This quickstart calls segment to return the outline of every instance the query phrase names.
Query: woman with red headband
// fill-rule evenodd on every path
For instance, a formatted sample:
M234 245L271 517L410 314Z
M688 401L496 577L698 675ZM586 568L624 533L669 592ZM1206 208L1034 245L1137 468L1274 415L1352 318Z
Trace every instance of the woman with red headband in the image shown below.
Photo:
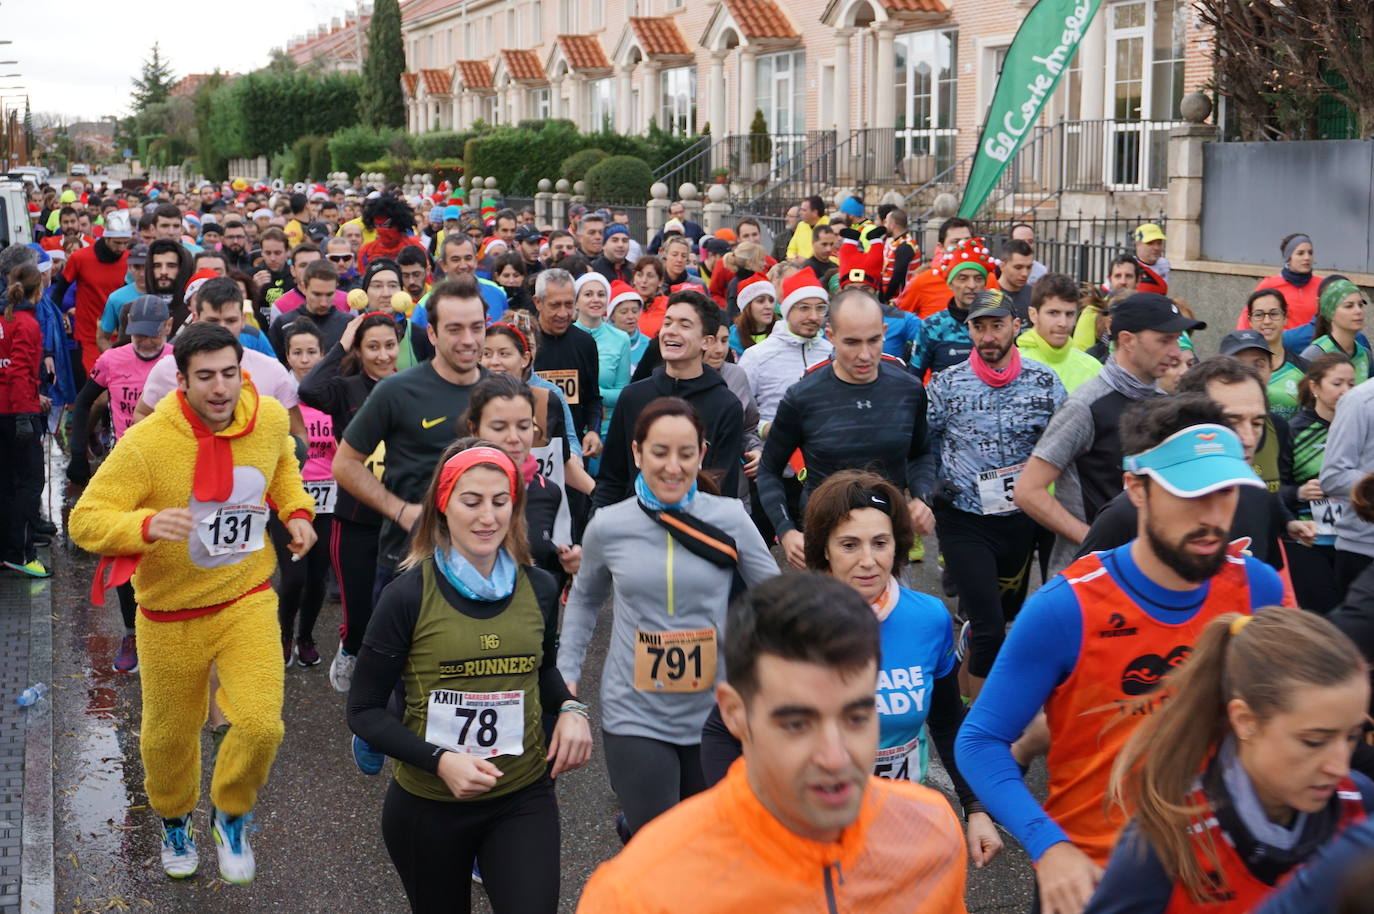
M299 395L303 404L330 415L334 440L339 441L351 419L380 380L395 373L401 331L390 313L370 312L354 317L339 340L299 383ZM339 582L343 625L340 647L329 669L330 682L337 691L348 692L353 668L372 610L372 598L381 516L340 487L336 487L330 557ZM367 461L379 478L385 463L385 451L381 446Z
M427 492L401 575L383 592L363 643L348 702L348 724L359 737L397 762L382 814L382 834L414 912L470 911L470 870L478 862L494 912L555 912L558 904L560 827L552 778L586 764L592 750L587 707L574 700L556 667L558 590L551 576L531 565L522 510L525 489L520 472L505 451L482 439L464 438L447 448ZM387 702L398 679L405 684L404 717L399 720L388 712ZM547 745L541 720L543 708L558 709L558 719Z

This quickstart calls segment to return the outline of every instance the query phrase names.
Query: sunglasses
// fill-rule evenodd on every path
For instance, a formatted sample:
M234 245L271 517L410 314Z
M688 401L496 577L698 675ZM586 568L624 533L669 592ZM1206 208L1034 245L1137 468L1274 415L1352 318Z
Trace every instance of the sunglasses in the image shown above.
M354 259L354 255L350 254L335 254L333 255L328 255L327 259L336 263L344 263L352 261Z

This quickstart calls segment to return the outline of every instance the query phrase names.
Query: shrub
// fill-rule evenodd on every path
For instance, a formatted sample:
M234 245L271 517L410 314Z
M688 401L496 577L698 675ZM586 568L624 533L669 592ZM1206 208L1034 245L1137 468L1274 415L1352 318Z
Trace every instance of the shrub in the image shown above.
M465 153L465 146L467 141L480 135L481 131L471 129L460 131L435 131L413 136L410 141L416 156L423 159L437 159L444 158L461 159Z
M220 85L209 93L207 101L209 115L202 125L217 153L226 157L248 157L273 153L288 147L302 135L327 135L356 122L360 79L356 74L332 74L316 75L303 71L288 72L259 70Z
M394 131L378 130L361 126L354 126L338 131L328 142L328 151L333 170L346 172L351 176L368 169L361 167L362 162L379 160L387 154L389 144L395 133Z
M582 149L568 157L562 162L558 177L564 178L572 182L584 179L587 171L593 166L609 157L609 153L599 148L592 147Z
M331 162L328 145L328 137L317 136L312 139L310 146L309 167L309 174L313 179L324 181L331 170Z
M539 179L556 177L564 160L583 147L584 137L558 123L553 123L538 131L523 130L507 127L498 127L486 134L468 141L463 159L466 170L484 177L496 177L499 188L506 194L531 195L536 191Z
M376 160L359 163L358 173L364 173L381 172L389 182L401 182L409 171L411 163L407 160L403 160L388 156Z
M631 156L611 156L589 169L585 178L587 199L595 203L609 203L642 204L648 197L649 189L654 181L653 171L644 159Z
M750 126L750 138L749 143L751 164L759 164L769 162L772 155L772 142L768 132L767 122L761 108L756 110Z

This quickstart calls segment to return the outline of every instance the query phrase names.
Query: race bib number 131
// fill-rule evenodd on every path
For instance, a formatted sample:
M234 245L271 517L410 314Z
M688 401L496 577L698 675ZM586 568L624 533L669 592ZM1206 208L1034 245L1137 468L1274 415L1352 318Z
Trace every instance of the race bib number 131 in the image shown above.
M201 520L197 527L197 534L211 556L219 556L257 551L263 548L269 511L264 505L226 505Z

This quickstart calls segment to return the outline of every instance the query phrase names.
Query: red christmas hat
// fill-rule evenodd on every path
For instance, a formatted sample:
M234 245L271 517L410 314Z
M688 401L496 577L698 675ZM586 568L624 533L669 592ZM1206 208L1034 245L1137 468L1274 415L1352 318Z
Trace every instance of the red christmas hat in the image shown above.
M804 299L819 299L825 302L829 302L829 293L820 283L814 272L807 267L782 280L782 298L779 304L780 312L785 319L792 306Z
M756 273L738 284L736 297L739 310L744 311L754 299L764 295L772 297L776 303L777 295L777 290L764 274ZM809 267L805 272L810 272Z
M977 269L987 278L1001 262L993 258L985 238L971 238L960 240L944 252L938 263L932 268L947 282L957 273L965 269Z
M206 282L219 276L214 270L208 269L202 269L195 272L189 279L184 292L184 297L187 301L192 298Z
M857 239L846 238L839 248L839 287L842 289L854 284L862 284L867 286L876 294L880 292L884 250L881 243L873 243L867 251L863 251Z
M632 285L621 280L616 280L611 283L609 311L613 312L616 306L623 301L633 300L643 303L643 297L636 291Z

